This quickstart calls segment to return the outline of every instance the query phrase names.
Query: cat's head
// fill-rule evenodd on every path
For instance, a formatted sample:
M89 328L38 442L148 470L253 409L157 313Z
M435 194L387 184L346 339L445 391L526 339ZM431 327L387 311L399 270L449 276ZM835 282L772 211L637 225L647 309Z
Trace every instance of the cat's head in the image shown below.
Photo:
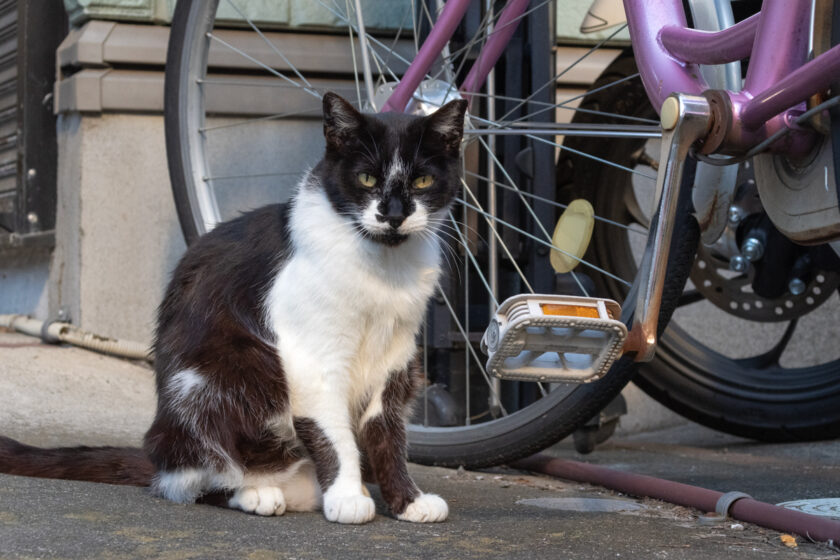
M386 245L398 245L410 237L435 228L435 216L440 220L440 211L446 209L460 187L460 149L467 101L453 100L429 116L421 117L393 113L377 114L361 114L337 94L327 93L323 99L326 152L320 175L321 182L332 205L340 215L353 222L364 237Z

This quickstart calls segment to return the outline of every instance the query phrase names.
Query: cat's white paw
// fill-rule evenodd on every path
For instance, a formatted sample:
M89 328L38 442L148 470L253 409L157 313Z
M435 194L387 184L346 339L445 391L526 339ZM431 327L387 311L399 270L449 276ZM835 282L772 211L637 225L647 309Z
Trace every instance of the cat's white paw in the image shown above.
M428 494L422 493L413 502L409 504L403 512L396 517L400 520L421 523L431 523L444 521L448 516L449 511L447 503L440 497L434 494Z
M229 500L228 507L239 509L246 512L263 516L282 515L286 509L286 504L282 490L278 487L272 486L266 486L262 487L247 487L239 488Z
M334 522L349 524L360 524L370 522L375 516L375 505L373 501L370 497L362 495L352 495L341 497L329 497L325 496L324 500L323 511L327 520Z

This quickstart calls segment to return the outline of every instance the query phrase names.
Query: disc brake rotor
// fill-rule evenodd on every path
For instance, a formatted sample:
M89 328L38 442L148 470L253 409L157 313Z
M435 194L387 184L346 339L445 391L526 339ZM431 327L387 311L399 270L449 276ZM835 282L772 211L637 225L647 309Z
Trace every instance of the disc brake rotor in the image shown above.
M744 274L737 274L730 271L728 261L715 257L701 244L689 278L702 295L718 307L731 314L747 320L767 322L788 321L800 317L813 310L828 299L840 287L840 274L832 271L814 270L810 280L801 294L795 295L788 293L778 298L768 299L754 293L751 286L755 272L755 267Z

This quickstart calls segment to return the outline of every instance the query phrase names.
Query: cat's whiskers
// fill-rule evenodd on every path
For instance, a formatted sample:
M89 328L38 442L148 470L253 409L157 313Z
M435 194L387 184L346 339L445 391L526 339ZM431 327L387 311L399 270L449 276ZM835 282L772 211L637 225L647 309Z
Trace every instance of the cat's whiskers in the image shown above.
M460 270L458 266L459 259L453 247L448 243L439 235L441 232L428 228L418 232L418 235L425 240L436 243L439 248L441 248L441 253L446 261L447 267L450 271L454 270L458 274L459 282L460 284L461 276Z

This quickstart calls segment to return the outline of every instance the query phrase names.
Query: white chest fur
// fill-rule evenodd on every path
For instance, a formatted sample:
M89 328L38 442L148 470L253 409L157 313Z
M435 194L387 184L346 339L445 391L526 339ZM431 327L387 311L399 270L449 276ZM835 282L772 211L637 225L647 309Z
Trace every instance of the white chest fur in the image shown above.
M303 187L297 196L291 219L294 254L278 274L266 300L266 314L277 336L279 352L291 391L293 415L315 403L307 402L325 389L343 394L354 409L382 385L390 372L405 367L416 350L415 336L421 324L428 299L435 287L439 274L439 247L436 241L426 237L413 236L399 246L389 247L363 239L350 222L338 215L320 190Z

